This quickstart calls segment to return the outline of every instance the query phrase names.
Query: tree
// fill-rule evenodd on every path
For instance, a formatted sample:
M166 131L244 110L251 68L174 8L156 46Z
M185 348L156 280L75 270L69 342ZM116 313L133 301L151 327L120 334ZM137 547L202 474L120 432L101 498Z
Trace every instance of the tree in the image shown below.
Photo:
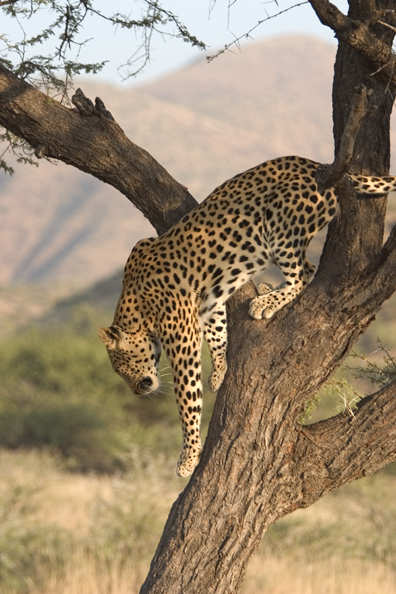
M187 486L173 506L141 593L226 593L238 591L249 559L269 526L292 511L311 505L326 493L360 477L371 474L396 458L396 381L360 401L354 417L346 413L306 427L297 423L305 405L341 364L352 347L396 287L396 227L383 245L383 234L386 200L357 200L343 173L351 156L350 171L384 175L389 169L389 119L396 87L395 62L391 47L396 25L395 3L391 0L349 0L349 15L345 15L327 0L309 0L322 23L333 29L339 41L333 91L336 170L335 182L341 205L341 215L331 224L318 271L311 285L292 303L277 313L270 321L249 319L247 303L255 294L252 285L246 285L230 303L228 360L229 370L218 395L200 463ZM128 140L99 99L95 106L79 92L73 97L74 110L61 105L14 74L3 64L0 68L0 123L11 133L27 141L38 155L59 159L115 186L143 212L161 234L196 204L192 196L147 153ZM364 84L369 90L367 114L359 126L359 111L355 106L356 86ZM350 129L358 134L353 145Z

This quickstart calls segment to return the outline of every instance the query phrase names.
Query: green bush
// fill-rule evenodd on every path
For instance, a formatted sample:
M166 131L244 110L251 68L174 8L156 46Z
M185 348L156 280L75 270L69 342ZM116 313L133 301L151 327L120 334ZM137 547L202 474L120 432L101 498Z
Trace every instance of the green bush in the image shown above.
M23 409L3 410L0 414L0 445L13 449L18 447L37 448L46 448L53 452L61 455L67 463L68 467L75 470L84 471L112 472L117 469L124 468L121 453L126 449L122 441L108 424L104 416L90 404L61 402L48 403L44 402L34 407L28 406Z
M174 398L170 366L164 357L163 387L150 395L136 396L113 371L105 348L97 336L97 328L108 318L85 309L78 310L71 321L60 325L34 327L0 342L0 445L14 449L19 447L47 448L64 459L69 468L86 471L111 472L125 467L125 454L131 444L135 443L152 451L158 451L175 458L179 455L182 437ZM205 394L204 417L204 431L211 415L214 398ZM208 367L208 357L205 353L205 366Z

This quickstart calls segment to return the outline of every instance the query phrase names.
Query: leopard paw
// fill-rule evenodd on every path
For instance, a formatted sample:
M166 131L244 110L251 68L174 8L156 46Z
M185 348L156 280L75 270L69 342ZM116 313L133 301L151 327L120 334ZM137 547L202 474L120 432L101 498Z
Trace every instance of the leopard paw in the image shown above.
M273 287L271 284L267 283L259 283L256 287L256 289L259 295L261 296L273 291Z
M201 446L199 446L198 450L194 450L191 454L187 451L183 451L178 461L176 469L176 474L180 477L186 477L190 475L198 464L200 459L201 450Z
M276 310L269 306L267 306L266 301L260 297L257 297L250 302L249 311L250 316L256 319L270 319L274 314Z
M217 392L223 382L225 374L227 370L227 366L226 362L223 366L213 369L208 379L208 389L212 392Z

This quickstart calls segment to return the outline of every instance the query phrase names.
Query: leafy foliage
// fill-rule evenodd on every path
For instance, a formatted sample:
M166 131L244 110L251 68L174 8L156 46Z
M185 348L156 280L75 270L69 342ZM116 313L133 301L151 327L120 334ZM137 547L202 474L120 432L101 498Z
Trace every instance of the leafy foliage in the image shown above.
M0 2L0 9L3 13L6 31L0 34L0 64L10 70L17 76L44 90L62 101L68 102L68 93L73 84L73 78L77 75L96 74L102 70L107 60L91 63L81 62L80 55L82 48L89 43L90 39L86 37L85 30L91 19L99 19L118 29L123 29L133 32L135 49L122 67L126 78L137 75L150 60L150 47L153 34L172 35L180 38L195 47L206 49L205 44L192 34L173 12L165 9L156 1L144 0L138 4L134 4L128 16L114 9L114 2L100 11L92 0L40 0ZM0 159L0 168L11 175L14 169L2 158L8 149L16 156L18 162L32 163L28 147L7 132L0 135L0 140L6 141L6 147ZM7 31L7 24L17 25L15 29L18 33L12 38ZM169 25L173 26L173 32L169 32Z
M46 447L64 457L70 468L110 472L122 467L122 455L126 450L126 440L122 435L123 404L127 396L108 364L105 353L84 330L79 332L74 328L58 327L55 333L44 328L30 330L14 338L10 338L0 344L0 375L3 379L0 391L0 444L8 448L27 447ZM122 393L119 401L115 396L118 392Z
M91 405L83 403L57 403L41 403L34 407L27 407L23 411L15 410L4 410L0 416L0 444L8 448L25 447L47 448L58 453L66 460L69 469L84 471L113 472L118 468L124 468L121 454L126 448L122 440L109 426L105 416L101 412Z
M6 163L3 157L9 150L13 155L17 163L28 164L38 166L37 162L34 158L34 154L33 149L7 130L0 135L0 142L4 143L5 148L0 156L0 168L11 175L14 173L14 169Z
M377 339L378 347L377 354L379 354L382 362L373 361L363 353L352 352L350 357L359 363L357 367L350 365L347 368L353 376L360 379L362 378L371 382L371 384L376 384L381 387L385 386L390 382L396 380L396 359L391 353L389 349L384 344L379 338Z
M321 418L327 418L335 414L346 411L353 417L357 403L361 398L361 396L351 383L344 378L335 377L330 380L313 398L306 403L305 409L299 420L300 424L306 424L314 417L314 423Z
M127 76L132 76L142 69L149 59L151 37L155 31L164 34L167 23L172 23L176 29L175 35L201 49L205 49L205 44L193 35L174 13L161 7L157 1L146 0L136 7L127 15L115 10L113 5L105 10L99 10L91 0L34 0L27 2L11 2L1 7L6 17L13 19L19 24L20 37L12 41L7 33L1 35L2 56L0 63L11 69L18 77L36 82L45 87L59 90L69 88L74 75L83 73L87 74L99 72L106 62L100 62L89 64L82 63L79 59L73 60L69 56L79 56L79 50L91 40L84 37L87 23L91 17L103 20L113 27L134 31L137 39L137 48L126 64L137 66ZM36 48L53 39L58 41L47 55L35 54ZM27 30L33 30L38 26L37 33L28 34ZM46 20L47 24L43 28L41 23ZM136 12L143 16L135 18Z

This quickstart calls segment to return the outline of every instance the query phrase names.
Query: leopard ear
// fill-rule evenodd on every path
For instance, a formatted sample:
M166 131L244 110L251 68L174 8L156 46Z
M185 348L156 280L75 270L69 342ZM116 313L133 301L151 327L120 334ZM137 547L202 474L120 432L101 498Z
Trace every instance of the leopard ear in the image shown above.
M109 327L101 327L98 331L98 335L99 337L109 350L115 350L120 348L120 343L124 337L122 330L114 326Z

